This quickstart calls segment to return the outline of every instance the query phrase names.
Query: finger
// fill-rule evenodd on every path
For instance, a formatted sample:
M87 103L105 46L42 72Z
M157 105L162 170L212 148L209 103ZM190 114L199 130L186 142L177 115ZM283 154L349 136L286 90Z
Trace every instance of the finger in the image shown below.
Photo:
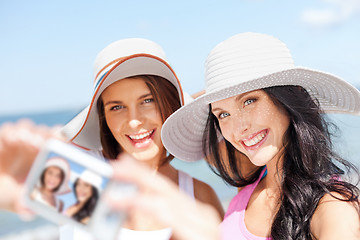
M150 194L138 192L138 193L132 196L122 197L124 198L114 200L108 195L106 199L114 210L119 211L127 212L129 213L135 210L141 213L159 221L164 224L169 224L174 216L172 212L173 207L171 207L171 204L169 205L170 202L160 196L154 194Z

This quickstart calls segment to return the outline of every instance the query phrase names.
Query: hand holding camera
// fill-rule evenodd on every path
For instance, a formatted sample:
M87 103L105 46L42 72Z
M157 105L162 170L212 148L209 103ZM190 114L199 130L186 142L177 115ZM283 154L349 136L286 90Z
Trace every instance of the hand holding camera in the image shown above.
M125 211L114 211L103 197L108 194L116 195L119 198L132 194L136 191L136 187L131 184L112 181L113 172L113 168L110 164L98 159L84 151L68 144L54 140L50 140L44 146L39 153L31 169L26 182L26 191L25 196L26 202L30 209L36 213L58 224L63 224L70 223L91 233L96 237L100 239L114 239L126 217Z

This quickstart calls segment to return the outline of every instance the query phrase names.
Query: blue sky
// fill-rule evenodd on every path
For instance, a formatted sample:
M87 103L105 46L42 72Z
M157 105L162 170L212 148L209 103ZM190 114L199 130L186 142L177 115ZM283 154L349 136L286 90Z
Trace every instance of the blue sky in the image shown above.
M237 33L250 31L265 33L276 36L287 44L294 58L296 65L305 66L333 73L360 87L360 0L304 0L300 1L278 0L186 1L151 1L147 0L129 1L97 1L93 0L61 1L0 1L0 70L1 74L0 87L0 115L8 114L53 111L71 108L80 108L90 102L92 88L92 66L97 53L108 44L119 39L133 37L142 37L155 41L163 47L185 90L191 94L204 88L203 67L207 54L218 43Z

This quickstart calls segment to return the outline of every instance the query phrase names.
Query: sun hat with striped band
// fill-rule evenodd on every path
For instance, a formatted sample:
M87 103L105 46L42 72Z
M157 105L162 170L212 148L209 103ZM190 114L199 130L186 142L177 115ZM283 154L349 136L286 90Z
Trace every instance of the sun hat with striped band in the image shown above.
M168 63L164 52L159 45L147 39L135 38L130 38L117 41L112 43L103 49L96 57L94 65L94 90L91 102L87 107L61 129L62 134L71 141L76 144L87 149L98 150L102 149L101 145L100 136L99 118L96 103L102 92L113 83L119 80L129 77L139 75L154 75L162 77L166 79L174 85L178 91L180 97L181 105L183 105L183 92L179 81L174 71Z
M321 109L326 113L341 113L360 114L360 91L340 78L330 74L316 70L295 66L291 55L285 44L272 36L256 33L243 33L234 36L217 45L208 55L205 65L205 79L206 83L205 94L179 109L166 120L162 128L162 140L165 147L171 154L180 159L188 161L195 161L204 157L202 146L203 136L209 112L209 104L224 99L238 95L242 93L273 86L295 85L305 88L311 96L319 101Z

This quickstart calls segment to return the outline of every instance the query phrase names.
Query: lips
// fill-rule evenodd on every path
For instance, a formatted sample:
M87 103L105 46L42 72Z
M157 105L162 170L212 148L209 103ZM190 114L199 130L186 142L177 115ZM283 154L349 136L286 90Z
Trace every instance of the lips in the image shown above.
M138 148L142 148L147 147L150 143L154 134L155 130L156 129L154 129L149 131L136 134L126 135L130 140L134 146Z
M268 129L265 129L249 136L249 137L242 140L242 144L243 144L245 148L249 149L253 149L259 147L265 140L269 131Z
M58 187L56 186L60 183L56 182L53 182L49 181L45 183L47 187L52 189L56 187Z

